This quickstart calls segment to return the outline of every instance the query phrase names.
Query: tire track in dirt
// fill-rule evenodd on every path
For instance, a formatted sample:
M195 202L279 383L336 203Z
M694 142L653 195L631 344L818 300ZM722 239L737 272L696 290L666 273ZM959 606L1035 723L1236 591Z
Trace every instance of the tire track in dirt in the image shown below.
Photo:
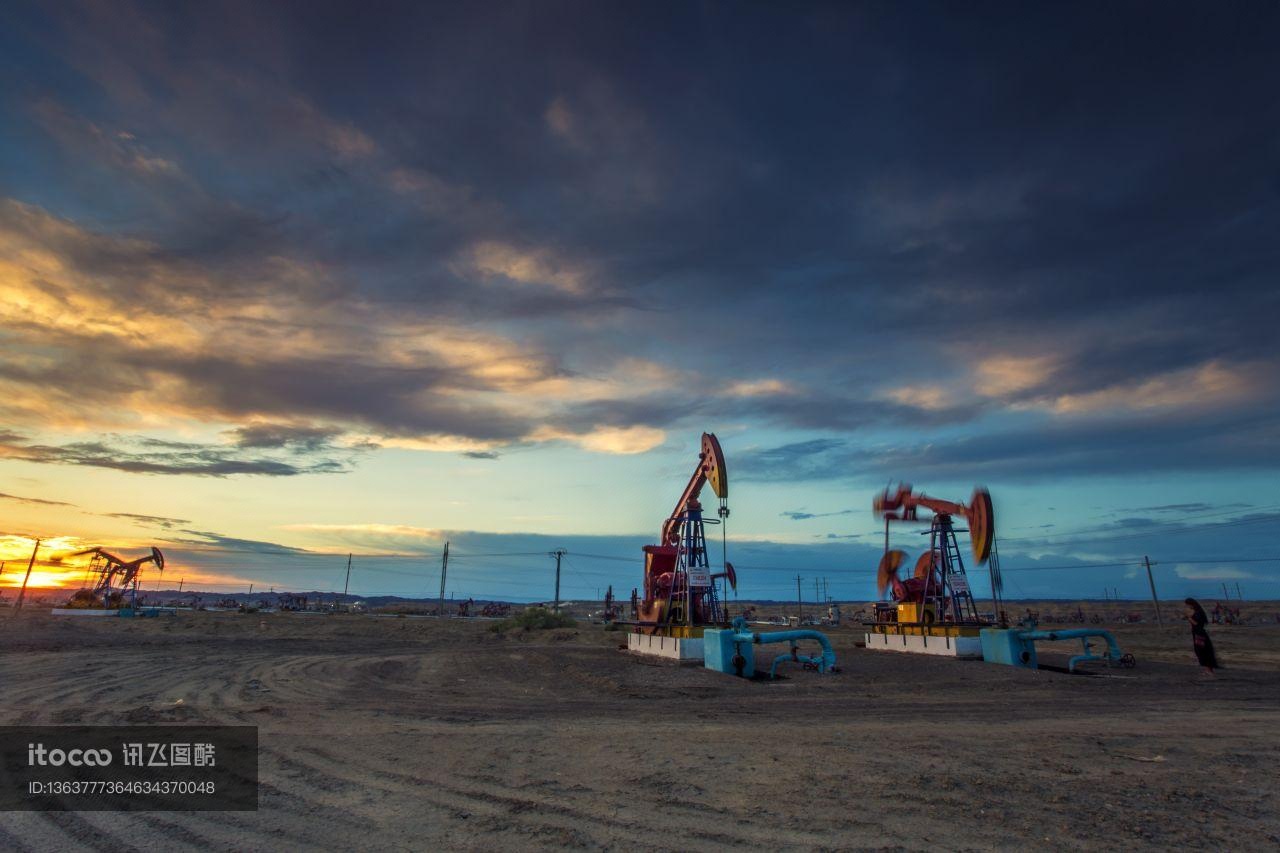
M211 840L208 835L201 835L179 822L153 813L143 813L136 816L136 819L141 825L156 831L156 835L164 839L165 848L170 850L181 844L190 850L198 850L207 849L211 844Z
M118 660L112 656L97 659L93 668L69 670L67 659L39 660L23 660L23 679L7 686L5 699L18 705L37 704L46 706L69 705L73 700L86 705L99 705L114 695L135 699L143 698L157 683L158 673L144 662L126 659ZM176 676L194 677L208 665L197 661L167 669L162 674L167 681ZM52 684L65 685L56 689Z
M26 841L8 830L4 825L0 823L0 849L17 853L25 853L34 849L28 845ZM19 814L14 812L6 815L5 820L15 827L22 821L35 819L34 813ZM46 847L45 849L54 849Z
M486 816L499 818L522 830L536 827L555 832L570 830L586 834L596 845L624 839L635 845L640 839L665 837L673 828L673 818L681 818L680 833L716 845L753 846L785 845L801 842L820 843L822 835L793 829L783 833L755 821L750 813L736 813L724 807L650 798L637 805L634 792L608 792L592 789L577 791L553 790L549 795L540 790L547 782L515 787L491 776L460 773L423 773L394 771L381 764L354 765L348 759L327 751L308 747L289 754L310 770L309 779L338 776L354 786L369 786L374 779L385 793L404 793L406 786L442 811L465 814L476 812L478 803L489 807ZM616 813L639 812L637 817L623 818L600 814L611 809ZM723 830L730 825L741 828L738 833ZM590 802L579 804L573 799L586 799ZM709 826L723 827L713 831Z
M459 784L456 776L449 776L450 782L438 776L393 771L381 764L358 764L328 751L311 748L303 748L290 753L295 763L305 767L308 780L325 779L340 780L340 784L353 787L373 788L384 794L408 797L416 803L429 806L443 817L466 820L468 826L487 823L494 829L512 828L560 836L567 831L582 836L598 824L613 829L626 828L625 824L584 814L561 803L551 804L537 798L521 797L504 789L497 792L480 787Z
M108 812L85 812L64 811L60 812L40 812L39 814L46 824L62 832L82 849L112 853L133 847L128 840L114 832L119 829L118 813ZM110 823L110 828L104 827L101 823Z

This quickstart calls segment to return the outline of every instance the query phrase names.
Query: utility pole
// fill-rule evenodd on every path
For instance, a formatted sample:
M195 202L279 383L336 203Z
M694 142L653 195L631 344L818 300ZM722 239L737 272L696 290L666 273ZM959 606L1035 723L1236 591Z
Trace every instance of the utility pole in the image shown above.
M821 583L819 579L815 577L814 581L815 593L815 601L820 603L822 598L821 593Z
M1144 561L1146 568L1158 625L1162 626L1163 624L1158 598L1151 569L1152 564L1148 557L1144 555Z
M250 597L252 594L254 585L252 582L249 587L248 594Z
M565 549L556 549L548 554L555 559L556 565L554 609L557 613L560 608L560 585L561 563L563 556L567 553Z
M183 588L184 578L180 578L179 589L179 593L181 593Z
M352 559L352 554L349 552L346 573L346 580L344 584L344 601L346 598L348 593Z
M797 587L798 619L800 623L803 621L803 608L801 584L802 578L798 573L796 577Z
M443 551L438 613L439 617L443 618L445 614L445 609L444 600L446 585L447 567L449 551L449 541L445 542Z
M1229 594L1226 583L1222 581L1222 587L1225 599L1229 600Z
M827 602L831 600L829 593L828 579L824 577L823 582L823 586L824 598Z
M1243 600L1242 594L1240 590L1240 585L1238 581L1236 582L1237 596L1238 600ZM2 568L0 568L0 571L2 571Z
M20 611L22 607L29 579L40 544L41 539L37 538L32 553L26 572L19 596L15 605L15 612Z

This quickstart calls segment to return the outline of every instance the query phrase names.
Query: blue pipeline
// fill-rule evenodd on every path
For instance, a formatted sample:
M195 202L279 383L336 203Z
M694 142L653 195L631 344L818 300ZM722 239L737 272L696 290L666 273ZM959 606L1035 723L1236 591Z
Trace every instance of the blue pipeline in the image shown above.
M826 672L828 667L824 658L798 655L793 646L793 651L788 653L777 656L770 668L769 675L771 680L776 678L776 671L779 664L785 662L797 662L797 663L814 665L818 667L820 672Z
M1080 638L1083 643L1083 654L1074 656L1069 661L1068 671L1073 673L1077 663L1098 660L1120 661L1122 654L1117 642L1109 631L1098 629L1068 629L1064 630L1047 630L1024 631L1019 634L1023 639L1053 641ZM1095 655L1091 652L1090 637L1100 637L1108 644L1108 653L1106 657Z
M809 630L794 630L788 631L754 634L754 640L757 644L770 643L793 642L805 639L817 641L822 647L823 651L821 658L808 658L807 662L818 664L821 672L826 672L832 669L836 662L835 653L827 637L820 632ZM793 655L785 655L778 659L793 659ZM779 661L775 660L774 669Z
M834 651L827 637L821 632L810 630L797 630L763 633L749 632L745 630L746 622L742 617L737 617L732 621L735 631L734 642L750 642L757 645L763 644L788 642L792 643L793 651L777 657L770 669L770 678L774 677L778 664L788 660L817 665L820 672L825 673L834 669L836 658ZM813 640L819 643L823 649L821 657L799 657L794 650L794 643L800 640Z

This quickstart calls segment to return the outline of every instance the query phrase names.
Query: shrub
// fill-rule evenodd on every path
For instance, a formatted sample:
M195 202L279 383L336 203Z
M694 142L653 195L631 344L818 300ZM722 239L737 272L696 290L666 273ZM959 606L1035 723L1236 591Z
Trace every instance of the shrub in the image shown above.
M489 630L499 633L519 628L525 631L576 627L576 621L573 617L563 613L557 613L542 607L531 607L516 615L495 623Z

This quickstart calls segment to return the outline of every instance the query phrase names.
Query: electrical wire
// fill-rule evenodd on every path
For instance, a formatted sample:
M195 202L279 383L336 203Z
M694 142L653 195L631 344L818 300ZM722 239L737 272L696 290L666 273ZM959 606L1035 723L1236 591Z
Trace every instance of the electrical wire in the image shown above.
M503 591L531 582L542 573L531 565L521 565L509 558L545 556L543 551L450 553L450 565L460 561L460 572L451 572L451 578L469 586L468 597L498 595L516 601ZM270 574L316 571L312 565L288 565L317 559L341 561L346 553L223 547L213 544L170 542L176 552L210 556L201 566L216 570L227 561L217 560L216 555L251 554L280 561L269 569ZM395 576L417 579L438 577L438 553L415 553L358 554L353 570L356 575ZM580 561L599 561L637 566L639 558L565 550L566 562L574 586L590 592L594 578L609 583L625 582L630 570L584 567ZM1165 536L1280 521L1278 515L1252 516L1167 530L1180 522L1157 525L1150 529L1080 541L1080 545ZM872 577L876 570L869 568L824 568L754 564L738 566L743 570L767 574L750 586L752 593L790 592L790 582L770 582L767 573L820 571L827 576ZM1127 560L1044 565L1027 565L1002 568L1003 574L1142 567L1143 561L1136 556ZM1224 557L1183 559L1156 554L1164 565L1248 564L1280 562L1280 557ZM424 564L424 572L369 564L369 562L413 560ZM1000 537L1002 542L1046 539L1051 537ZM722 525L722 559L727 560L727 532ZM365 596L384 595L403 596L399 593L379 593L360 591L352 593ZM1195 517L1213 517L1231 514L1237 510L1202 514ZM1026 594L1014 577L1009 579L1022 597ZM451 592L454 597L462 594L456 589ZM1078 532L1061 536L1078 537Z

